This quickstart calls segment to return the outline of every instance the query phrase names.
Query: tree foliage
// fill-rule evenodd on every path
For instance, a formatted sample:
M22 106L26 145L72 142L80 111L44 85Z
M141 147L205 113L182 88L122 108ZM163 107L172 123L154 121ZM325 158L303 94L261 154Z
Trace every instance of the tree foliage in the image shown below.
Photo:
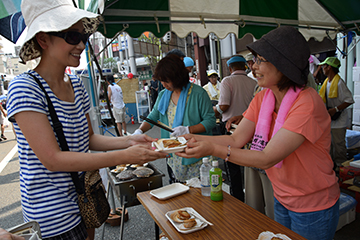
M113 73L118 73L118 68L117 63L115 59L111 57L112 58L106 58L104 59L104 63L103 68L108 68L112 69ZM100 62L102 61L100 58Z
M145 57L149 60L150 64L149 63L152 72L154 73L155 68L158 62L160 61L162 53L161 48L161 41L160 39L155 37L152 33L149 32L147 35L143 34L139 37L139 40L142 41L150 43L158 46L160 54L160 56L146 55L143 56Z

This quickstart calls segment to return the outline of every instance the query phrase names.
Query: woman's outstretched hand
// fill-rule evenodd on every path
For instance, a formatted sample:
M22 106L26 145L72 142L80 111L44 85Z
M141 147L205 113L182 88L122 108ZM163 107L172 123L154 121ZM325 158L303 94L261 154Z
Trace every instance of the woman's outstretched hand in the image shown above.
M139 144L144 145L150 146L151 148L151 143L154 141L158 140L156 139L151 137L145 134L137 134L139 135L135 135L129 136L130 146L139 145Z
M145 164L144 163L162 158L164 158L169 154L164 152L158 151L154 151L154 150L151 146L145 145L135 145L126 149L126 158L130 160L126 161L129 163ZM123 151L119 151L120 156L118 157L121 158L121 152Z
M186 158L200 158L205 156L212 155L214 147L212 143L207 141L196 141L195 138L191 138L187 143L187 147L186 147L184 152L179 152L175 154L178 155L178 156Z
M25 238L17 235L12 234L5 230L1 228L0 229L0 240L25 240Z

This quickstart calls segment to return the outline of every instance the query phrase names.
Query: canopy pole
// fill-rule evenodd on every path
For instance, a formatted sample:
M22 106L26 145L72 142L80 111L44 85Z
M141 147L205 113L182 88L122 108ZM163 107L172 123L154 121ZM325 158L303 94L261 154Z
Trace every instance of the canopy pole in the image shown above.
M108 98L107 88L105 82L106 81L100 81L102 84L104 90L104 94L106 99L107 106L109 110L109 115L110 113L111 120L115 128L116 135L119 137L120 136L119 131L115 122L115 120L111 109L110 102ZM92 47L90 43L88 41L88 44L91 56L93 56L92 59L95 63L99 72L100 78L100 79L104 79L102 72L102 70L100 66L96 57L94 57L95 55Z
M326 8L319 0L315 0L322 8L324 10L340 25L342 25L340 26L344 29L346 29L344 25Z

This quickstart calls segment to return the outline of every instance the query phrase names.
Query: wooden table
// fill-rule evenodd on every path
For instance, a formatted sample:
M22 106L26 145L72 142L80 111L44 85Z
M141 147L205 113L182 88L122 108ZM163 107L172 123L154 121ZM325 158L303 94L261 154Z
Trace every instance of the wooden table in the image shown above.
M240 201L227 193L223 192L224 197L222 201L216 202L207 197L202 196L200 188L190 188L189 192L167 200L160 200L150 195L150 191L143 192L136 194L139 200L157 224L167 236L170 239L247 239L251 239L255 240L262 231L270 231L274 233L282 233L294 240L306 239L296 233L271 219ZM207 220L215 225L208 226L204 229L188 234L184 234L180 233L174 228L165 215L169 211L179 209L185 207L191 207Z

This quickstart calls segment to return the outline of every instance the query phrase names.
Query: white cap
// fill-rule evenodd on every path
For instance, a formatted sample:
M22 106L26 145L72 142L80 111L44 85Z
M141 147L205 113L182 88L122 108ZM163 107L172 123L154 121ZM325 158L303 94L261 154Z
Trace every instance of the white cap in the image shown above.
M208 157L204 157L202 160L203 163L208 163L209 162L209 158Z
M218 166L218 161L213 161L212 164L213 167L218 167L219 165Z
M218 74L216 70L209 70L208 73L207 72L208 77L214 74L218 75Z

